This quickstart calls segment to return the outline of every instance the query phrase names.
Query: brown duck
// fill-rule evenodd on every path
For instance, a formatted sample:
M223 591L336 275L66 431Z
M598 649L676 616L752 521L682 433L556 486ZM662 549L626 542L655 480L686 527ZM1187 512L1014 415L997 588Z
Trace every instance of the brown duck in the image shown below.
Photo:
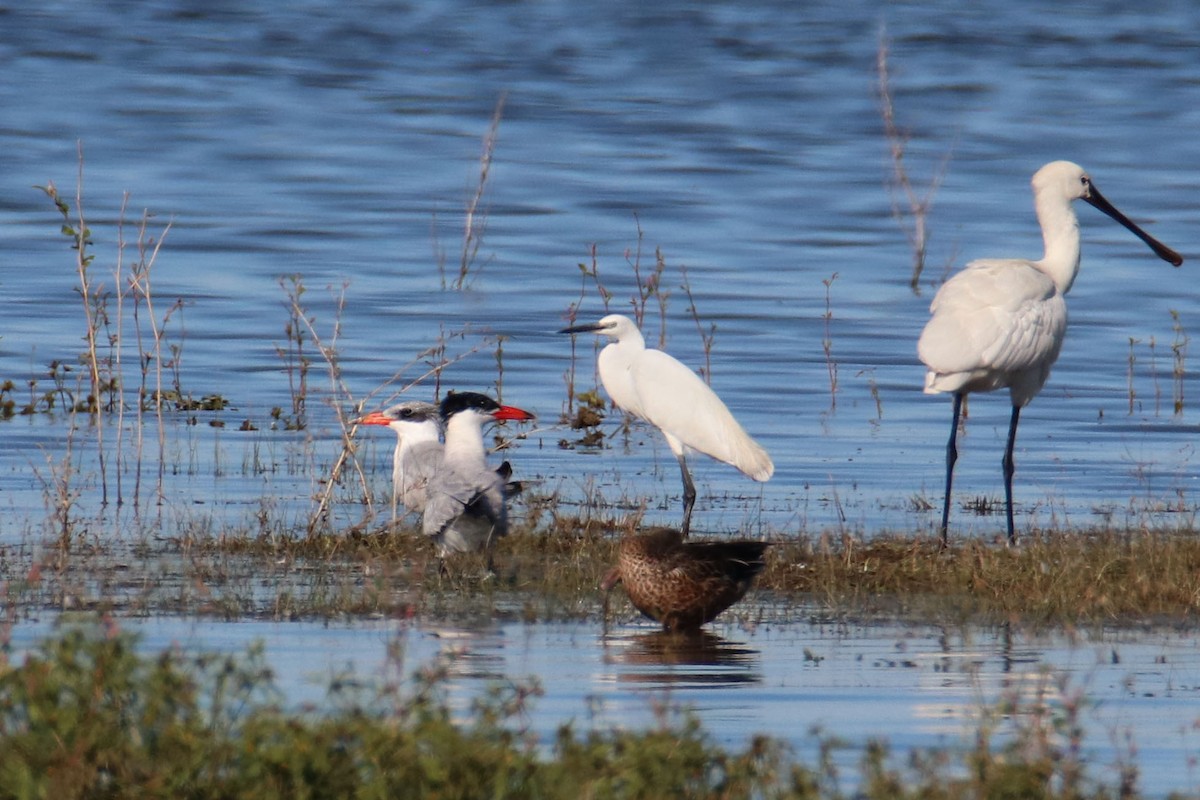
M764 554L769 543L759 541L687 542L679 531L668 528L657 528L647 533L627 536L618 545L618 565L607 573L601 583L607 604L608 591L622 582L632 603L643 615L660 622L667 631L691 631L710 621L745 595L755 576L765 567Z

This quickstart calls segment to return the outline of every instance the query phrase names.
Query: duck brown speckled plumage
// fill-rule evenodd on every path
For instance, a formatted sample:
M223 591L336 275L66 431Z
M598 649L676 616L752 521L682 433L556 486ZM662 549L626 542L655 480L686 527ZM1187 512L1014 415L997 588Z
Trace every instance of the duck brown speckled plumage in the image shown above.
M606 593L619 583L623 583L632 604L644 615L659 622L669 631L694 631L745 596L755 576L765 567L764 556L768 543L760 541L687 542L679 530L659 528L646 533L627 536L618 545L618 565L606 574L601 584Z

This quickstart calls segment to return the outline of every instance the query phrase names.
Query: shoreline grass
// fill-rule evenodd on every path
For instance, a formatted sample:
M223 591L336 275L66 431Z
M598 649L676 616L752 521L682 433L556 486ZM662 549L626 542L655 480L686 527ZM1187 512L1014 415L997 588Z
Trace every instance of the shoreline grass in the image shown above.
M171 613L218 617L337 618L386 615L430 620L482 616L529 621L598 620L602 612L601 577L615 563L617 542L624 532L610 524L566 518L536 529L521 528L497 544L495 576L487 575L481 560L465 557L452 561L444 575L427 540L409 528L313 536L238 532L135 543L96 541L64 548L55 540L0 547L0 581L9 615L48 609L85 609L137 615ZM1192 628L1200 610L1200 537L1187 533L1097 531L1032 535L1018 549L977 541L960 541L943 551L936 536L890 536L867 539L830 535L772 541L764 571L745 600L726 614L750 622L795 622L813 613L849 619L883 615L918 623L977 625L1012 624L1034 628L1160 624ZM620 616L636 617L619 592L612 609Z

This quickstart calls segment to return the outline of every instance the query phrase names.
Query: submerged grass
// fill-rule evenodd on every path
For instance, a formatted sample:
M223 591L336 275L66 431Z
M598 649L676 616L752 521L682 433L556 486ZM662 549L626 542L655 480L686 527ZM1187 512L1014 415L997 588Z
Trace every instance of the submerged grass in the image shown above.
M571 722L541 736L529 728L529 708L540 692L536 684L501 682L466 709L450 703L447 684L449 661L436 662L404 677L403 653L394 650L387 677L373 678L347 673L331 679L324 704L288 708L259 649L240 655L168 651L143 655L135 638L102 621L94 626L66 630L27 653L20 664L5 662L0 667L0 782L5 797L228 797L657 798L661 797L842 799L923 798L1139 798L1136 769L1122 769L1113 786L1091 776L1081 754L1082 728L1075 707L1019 706L1009 699L984 712L973 740L954 749L917 749L898 759L883 741L862 747L857 775L843 776L835 763L849 748L816 733L811 764L796 757L784 742L760 734L738 749L719 746L692 715L664 704L647 730L579 729ZM997 736L996 719L1015 719L1013 734Z

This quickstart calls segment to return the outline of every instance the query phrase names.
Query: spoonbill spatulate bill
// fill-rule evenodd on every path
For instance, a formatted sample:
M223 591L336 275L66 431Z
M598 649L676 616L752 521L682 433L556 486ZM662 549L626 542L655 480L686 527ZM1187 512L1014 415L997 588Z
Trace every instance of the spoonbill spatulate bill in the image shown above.
M486 464L486 452L481 429L486 422L505 420L525 421L535 419L533 414L516 407L501 405L491 398L475 392L450 393L439 406L445 439L442 461L429 482L422 524L423 533L434 539L441 559L454 552L489 552L495 539L507 535L505 478Z
M1042 167L1032 177L1035 208L1044 241L1045 255L1039 260L1011 259L984 259L973 261L940 288L930 306L931 316L918 341L918 355L927 368L924 392L953 394L952 426L946 450L946 479L941 531L943 545L947 540L953 469L957 457L956 438L963 399L968 393L1009 388L1012 409L1003 464L1007 530L1009 543L1016 543L1012 503L1013 451L1020 412L1040 391L1060 352L1067 324L1066 295L1078 274L1080 263L1080 227L1071 202L1080 198L1132 231L1162 259L1178 267L1183 257L1151 236L1115 208L1097 190L1087 173L1077 164L1058 160Z
M623 314L609 314L597 322L564 328L559 334L594 333L613 339L601 351L598 358L598 370L603 387L617 407L659 428L679 463L683 484L684 516L681 535L688 536L696 491L686 460L686 450L694 450L731 465L753 480L766 481L773 475L774 466L767 452L747 434L713 390L692 370L665 352L645 346L644 338L634 322Z

